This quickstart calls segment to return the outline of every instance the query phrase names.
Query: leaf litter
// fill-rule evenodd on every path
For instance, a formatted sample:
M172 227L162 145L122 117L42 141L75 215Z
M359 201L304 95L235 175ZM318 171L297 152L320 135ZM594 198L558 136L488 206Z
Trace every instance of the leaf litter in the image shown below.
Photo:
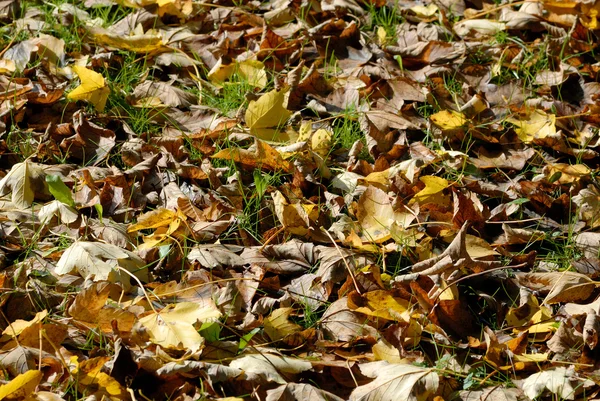
M599 393L600 236L599 131L598 4L587 1L464 2L307 1L137 1L90 0L68 3L6 0L0 8L2 50L0 54L0 365L5 375L0 383L0 399L53 400L213 400L471 400L596 399Z

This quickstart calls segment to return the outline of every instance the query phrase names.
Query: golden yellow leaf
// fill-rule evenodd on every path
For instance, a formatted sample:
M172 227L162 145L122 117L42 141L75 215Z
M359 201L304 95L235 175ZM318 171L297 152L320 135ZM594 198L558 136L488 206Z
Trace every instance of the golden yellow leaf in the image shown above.
M464 126L468 121L464 114L456 111L450 110L443 110L430 116L432 122L443 130L452 130L460 128Z
M281 170L289 172L293 169L293 165L282 157L280 153L272 147L264 142L257 139L254 146L248 149L234 148L232 147L224 149L213 155L212 158L230 160L241 164L248 168L259 168L274 171Z
M311 147L315 153L319 154L320 156L325 157L331 152L332 140L332 133L325 129L319 129L312 134L311 143Z
M360 304L353 302L354 297L348 297L348 307L356 312L359 312L369 316L381 318L393 321L410 321L410 316L406 313L408 310L410 305L408 301L398 297L394 297L389 291L383 290L375 290L363 294Z
M16 337L20 334L26 329L41 322L47 315L47 311L43 309L43 311L36 313L35 317L31 320L27 321L19 319L11 323L2 333L2 335L8 335L12 337Z
M450 205L450 197L443 194L442 191L449 186L448 181L440 177L432 176L423 176L418 179L425 184L425 187L414 196L411 202L417 202L421 205L428 203L433 203L445 205Z
M41 371L35 370L29 370L27 372L20 374L8 383L0 386L0 400L22 400L32 393L40 382L43 375Z
M494 256L499 253L492 249L491 245L484 239L473 235L467 234L465 240L466 249L468 253L471 258L481 258L489 256Z
M389 186L390 168L383 171L373 172L363 178L359 178L357 182L362 183L364 182L367 185L372 185L382 190L388 192Z
M118 381L106 373L101 371L105 364L110 361L110 357L97 357L80 362L74 360L70 361L76 365L72 372L77 378L77 385L80 392L90 394L94 394L98 399L106 397L112 399L129 399L129 395L124 387L122 387Z
M532 294L528 294L526 303L516 308L510 308L505 317L506 322L509 326L513 327L515 332L527 330L532 334L541 333L547 333L555 330L554 320L552 317L552 312L547 306L540 306L536 297Z
M289 316L293 310L293 308L287 307L285 308L280 308L273 311L269 317L264 320L264 330L268 337L273 341L277 341L302 330L302 327L290 321Z
M549 179L554 177L558 177L552 180L553 182L555 181L561 184L570 184L590 175L592 171L590 168L583 164L576 164L556 163L554 164L550 164L547 169L548 170L544 169L545 176Z
M181 216L176 212L172 210L164 208L159 208L141 215L138 219L137 223L129 226L127 232L133 232L146 229L153 229L161 227L169 226L173 220L178 218L185 217L184 215Z
M103 111L110 92L110 89L106 86L105 81L102 75L85 67L79 66L73 66L72 69L80 77L81 84L67 95L67 99L78 101L80 100L90 102L99 111Z
M310 141L312 133L312 123L309 121L303 121L301 125L298 134L297 142L306 142Z
M207 74L207 78L212 84L218 85L229 79L234 73L236 69L235 63L227 64L223 64L222 59L219 59Z
M554 114L548 114L541 110L536 109L531 112L527 118L522 119L508 118L507 121L515 125L515 131L520 140L526 143L530 143L537 139L542 139L556 134L556 129L555 124L556 118Z
M301 203L290 204L281 192L275 191L272 195L275 209L275 213L283 226L285 227L288 232L298 235L306 235L311 222L317 219L318 215L318 206L313 204L299 204Z
M126 50L138 53L147 53L156 51L164 48L161 35L158 32L150 30L144 33L140 25L133 33L132 35L122 36L115 34L106 29L95 27L88 28L88 30L96 42L103 45L119 49Z
M162 16L166 14L176 16L180 18L188 18L192 14L193 10L192 0L157 0L156 3L159 7L157 11L159 16L163 17Z
M409 211L395 211L387 194L380 189L374 186L369 186L361 196L358 202L358 211L357 216L362 232L363 241L380 243L389 240L392 236L391 229L393 225L398 226L393 230L398 232L408 226L416 217Z
M386 28L380 27L377 28L376 34L378 39L378 43L380 44L384 44L386 41L387 37L387 33L385 29Z
M400 351L383 338L381 338L376 344L372 346L373 357L374 356L376 360L382 360L386 361L390 363L400 363L405 362L405 359L400 356Z
M587 28L591 30L595 30L599 28L598 19L600 12L600 2L596 2L586 3L583 2L578 4L582 5L581 6L581 13L580 15L582 24Z
M246 111L245 118L246 124L251 130L255 129L275 127L284 123L290 117L291 112L285 108L285 96L288 90L275 90L275 89L261 96L258 100L250 102Z
M167 349L199 351L204 341L194 326L198 322L202 322L220 317L221 313L215 308L211 306L203 306L196 303L188 302L177 303L174 307L169 306L157 313L152 313L139 319L139 324L145 328L149 336L150 341Z

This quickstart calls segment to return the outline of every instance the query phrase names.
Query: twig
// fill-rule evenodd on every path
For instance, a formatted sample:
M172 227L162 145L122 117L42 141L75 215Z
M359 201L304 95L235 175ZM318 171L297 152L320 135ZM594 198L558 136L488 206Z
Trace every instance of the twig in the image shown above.
M321 227L321 231L325 233L329 238L342 258L342 259L349 274L353 282L354 286L356 290L359 295L363 295L362 294L360 290L355 277L351 269L344 256L339 247L333 238L328 231Z

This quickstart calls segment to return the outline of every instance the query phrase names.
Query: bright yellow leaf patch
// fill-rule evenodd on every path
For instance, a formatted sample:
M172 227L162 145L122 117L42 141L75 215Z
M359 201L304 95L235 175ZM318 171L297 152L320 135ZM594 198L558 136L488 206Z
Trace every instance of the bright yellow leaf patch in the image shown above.
M75 101L85 101L93 104L96 109L101 112L104 110L108 97L110 93L110 89L106 86L105 81L102 75L85 67L79 66L73 66L72 69L77 74L81 81L81 84L67 95L67 99Z

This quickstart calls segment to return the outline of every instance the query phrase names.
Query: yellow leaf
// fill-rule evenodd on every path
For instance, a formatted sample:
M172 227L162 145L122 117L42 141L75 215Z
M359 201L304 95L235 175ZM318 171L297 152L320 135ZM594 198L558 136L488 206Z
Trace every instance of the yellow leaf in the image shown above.
M448 181L440 177L432 176L424 176L419 178L426 186L414 196L411 202L417 202L421 205L428 203L432 203L448 205L450 202L449 196L443 195L442 191L449 186Z
M555 330L555 327L552 312L548 307L539 305L537 298L532 294L528 294L526 303L516 308L510 308L505 317L506 323L514 328L513 331L516 332L528 330L530 334L545 333L551 332Z
M11 323L2 333L2 335L8 335L12 337L15 337L22 333L24 330L41 322L47 315L47 311L43 309L43 311L36 313L35 317L31 320L27 321L19 319Z
M369 316L381 318L393 321L409 321L410 317L404 312L407 312L410 305L408 301L404 299L396 297L393 297L389 291L381 290L375 290L363 294L360 306L352 302L353 297L349 297L348 302L348 307L356 312L359 312Z
M118 381L106 373L101 371L105 364L110 361L110 357L97 357L77 363L73 373L77 375L77 385L80 392L84 393L93 394L97 398L123 399L128 399L129 395L124 387L122 387Z
M20 374L8 383L0 386L0 400L21 400L32 394L41 380L43 375L41 371L35 370L30 370L21 374Z
M176 212L172 210L163 208L160 208L155 210L148 212L144 214L139 217L137 223L130 226L129 225L128 232L133 232L146 229L151 229L168 226L177 218L180 218Z
M290 117L291 112L284 107L285 97L287 90L273 90L261 96L258 100L250 102L245 114L245 118L247 125L250 129L268 128L275 127L285 122Z
M230 160L240 163L247 168L259 168L273 171L282 170L290 172L294 166L289 162L284 160L278 151L261 140L256 140L255 145L248 149L234 148L230 147L222 150L212 156L212 158Z
M599 25L598 22L598 17L600 13L600 3L596 2L587 3L581 2L581 13L580 15L582 24L587 28L591 30L597 30Z
M460 128L464 126L467 122L465 115L459 112L451 110L443 110L430 116L432 122L443 130L451 130Z
M211 69L207 74L207 78L214 84L218 84L222 83L230 78L234 73L236 68L235 64L223 64L222 59L219 59L215 65Z
M372 348L373 355L376 360L382 360L386 361L390 363L401 363L405 362L405 359L401 357L398 349L385 340L385 338L381 338Z
M378 27L376 34L378 39L378 43L380 44L384 44L385 43L387 38L387 34L386 30L382 27Z
M280 308L273 311L269 317L264 320L264 330L268 337L273 341L277 341L302 330L302 327L290 321L289 316L293 310L293 308L287 307L285 308Z
M311 139L312 131L312 123L307 121L305 121L301 124L298 135L297 142L307 142Z
M513 355L512 357L515 362L530 363L537 363L546 362L548 359L549 353L539 353L535 354L529 354Z
M528 118L522 119L509 118L507 121L515 125L515 131L520 140L526 143L530 143L537 139L542 139L556 134L556 129L555 124L556 118L554 114L548 114L541 110L536 109L529 114Z
M471 258L481 258L489 256L494 256L499 253L492 249L491 245L487 241L482 238L468 234L467 233L465 240L466 249L468 253Z
M158 15L162 17L162 16L166 14L176 16L180 18L188 18L191 14L193 10L192 0L157 0L156 3L159 6L158 11Z
M548 166L548 170L544 169L545 176L548 178L555 177L553 176L558 175L558 179L552 181L556 181L561 184L570 184L579 180L591 174L591 170L585 165L581 164L574 164L574 165L563 163L556 163Z
M377 172L373 172L363 178L359 178L358 181L360 183L364 182L367 185L372 185L384 191L388 191L389 187L389 183L390 169L385 169L387 170Z
M268 79L264 64L260 61L256 60L246 60L238 64L238 71L241 76L251 85L258 88L262 89L266 87L268 82Z
M332 142L332 136L331 132L325 129L320 129L313 133L311 141L311 146L314 152L318 154L323 157L327 156L331 150Z
M196 353L201 347L204 340L193 325L197 323L217 318L222 315L218 310L210 306L203 306L196 303L188 302L177 303L173 308L168 307L159 312L150 314L139 319L139 324L145 328L149 336L150 341L167 349L186 350L190 350Z
M363 241L381 243L389 240L392 236L390 229L394 224L398 226L396 231L402 230L408 226L416 217L408 211L395 211L387 194L380 189L374 186L369 186L361 196L358 202L358 211L357 215L362 231Z
M318 216L318 209L317 205L307 204L290 204L279 191L275 191L272 195L276 214L281 223L286 229L289 232L296 235L306 235L311 222L315 220Z
M414 12L418 17L424 18L428 18L433 16L439 10L437 6L434 4L430 4L426 6L421 5L417 5L410 8L410 10Z
M79 77L81 81L81 84L67 95L67 99L77 101L82 100L91 103L99 111L103 111L105 107L110 90L105 84L105 81L102 75L85 67L79 66L73 66L72 69Z
M96 42L103 45L119 49L126 50L138 53L147 53L156 51L164 48L161 35L157 32L151 31L144 33L137 28L132 35L126 36L121 36L113 33L106 29L95 27L89 27L88 30Z

